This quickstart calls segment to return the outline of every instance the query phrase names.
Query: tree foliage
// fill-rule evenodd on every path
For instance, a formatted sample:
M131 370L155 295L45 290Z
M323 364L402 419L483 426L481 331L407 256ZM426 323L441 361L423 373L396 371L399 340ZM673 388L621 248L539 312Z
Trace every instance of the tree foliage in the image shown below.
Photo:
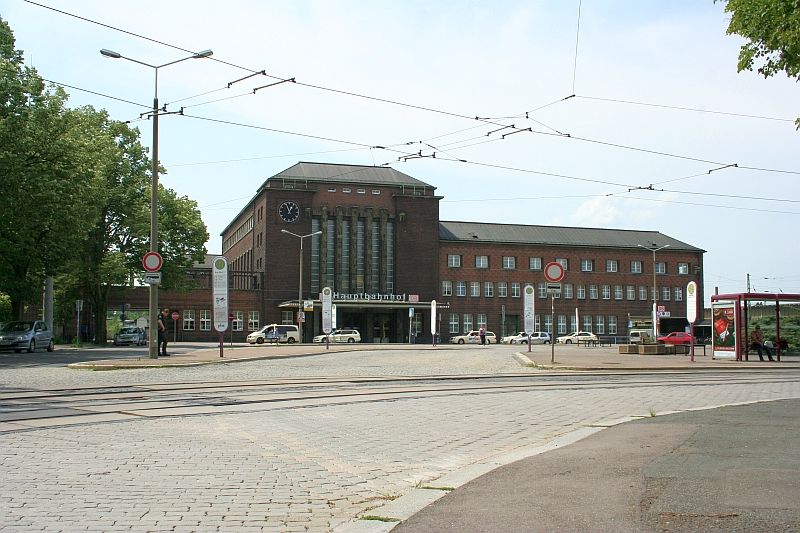
M738 71L748 70L752 71L754 67L766 78L782 72L800 82L800 0L726 0L725 11L731 14L731 20L726 33L740 35L749 41L741 47L738 62ZM796 123L800 129L800 119Z
M94 332L99 342L105 342L107 294L111 285L132 285L142 272L141 257L149 249L151 172L152 164L135 128L109 118L106 112L88 106L75 109L66 108L67 94L59 87L45 85L34 69L24 68L21 52L15 50L13 32L0 17L0 192L0 291L8 295L14 316L20 316L25 301L39 301L44 276L58 275L56 293L69 302L61 306L67 314L75 299L86 299L95 317ZM195 202L160 185L159 190L159 250L164 259L162 288L180 288L184 281L183 273L192 263L203 260L208 233Z

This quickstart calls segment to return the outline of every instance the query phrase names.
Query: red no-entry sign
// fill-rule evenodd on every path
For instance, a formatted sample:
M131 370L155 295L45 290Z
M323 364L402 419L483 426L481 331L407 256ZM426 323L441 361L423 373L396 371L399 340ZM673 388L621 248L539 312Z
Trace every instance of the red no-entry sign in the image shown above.
M161 255L158 252L150 251L143 255L142 259L142 263L144 268L147 272L158 272L161 268L163 264L163 260Z
M545 265L544 270L544 275L547 281L554 283L560 282L564 277L564 270L563 265L557 262L550 262Z

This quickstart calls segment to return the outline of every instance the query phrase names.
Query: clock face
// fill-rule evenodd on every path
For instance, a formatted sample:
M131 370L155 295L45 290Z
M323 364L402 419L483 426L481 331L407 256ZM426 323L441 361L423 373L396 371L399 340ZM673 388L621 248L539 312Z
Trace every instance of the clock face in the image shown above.
M298 204L292 201L288 201L281 204L278 211L280 218L284 221L288 223L294 222L298 220L300 215L300 212Z

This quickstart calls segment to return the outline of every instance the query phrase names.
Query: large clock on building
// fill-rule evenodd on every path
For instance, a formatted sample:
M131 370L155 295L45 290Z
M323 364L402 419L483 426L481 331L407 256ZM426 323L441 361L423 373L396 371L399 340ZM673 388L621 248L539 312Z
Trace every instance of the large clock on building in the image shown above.
M282 220L288 223L294 222L298 220L300 215L300 209L297 203L292 201L286 201L281 204L278 210L278 214Z

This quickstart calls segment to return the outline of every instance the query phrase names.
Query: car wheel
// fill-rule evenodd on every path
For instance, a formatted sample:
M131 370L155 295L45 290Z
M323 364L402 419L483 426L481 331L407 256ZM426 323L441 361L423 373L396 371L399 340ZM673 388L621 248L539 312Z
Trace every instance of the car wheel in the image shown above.
M527 345L528 343L528 341L527 340L523 340L519 342L522 343L520 344Z
M550 344L550 341L545 340L543 343L543 344L547 345L545 344Z
M256 343L258 344L262 344L264 341L265 340L261 337L259 337L256 339Z
M47 347L47 351L49 352L53 352L54 350L54 342L51 338Z
M289 344L293 344L295 341L296 340L292 337L288 337L287 342Z
M27 349L28 354L29 353L33 353L35 351L36 347L35 340L31 339L31 340Z
M351 337L352 338L348 338L347 342L350 343L354 343L355 341L355 339Z
M462 346L465 342L464 339L459 339L458 342L458 344L462 344Z
M565 344L572 344L572 341L568 339L568 340L565 341Z

